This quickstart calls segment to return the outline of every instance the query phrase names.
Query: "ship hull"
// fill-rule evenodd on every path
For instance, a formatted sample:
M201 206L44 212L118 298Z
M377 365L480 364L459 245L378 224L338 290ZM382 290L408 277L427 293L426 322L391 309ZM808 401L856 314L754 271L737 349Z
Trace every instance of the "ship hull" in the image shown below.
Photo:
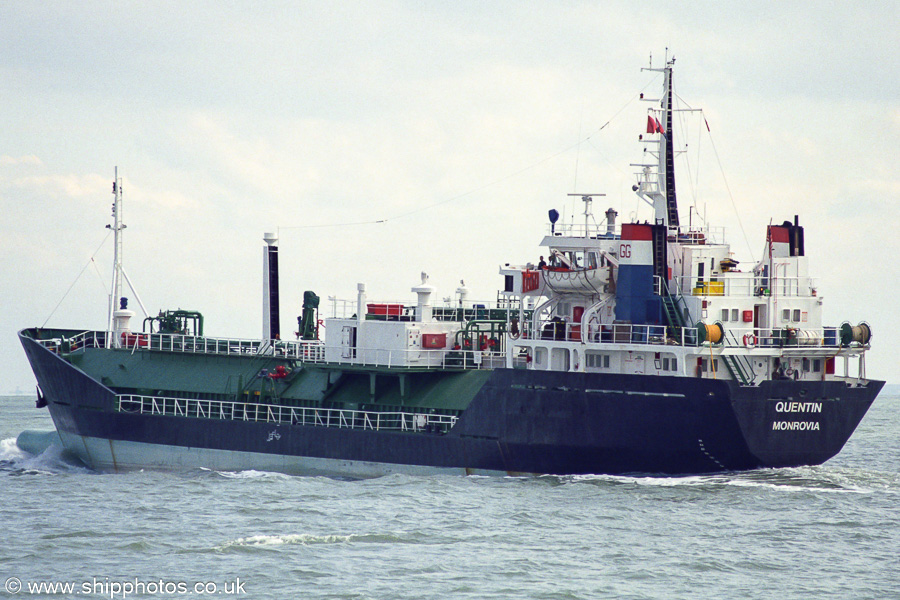
M746 388L727 381L691 378L495 369L453 427L446 434L330 427L117 412L115 392L28 337L20 336L63 444L93 469L111 471L144 468L207 468L221 470L257 469L290 473L372 477L391 473L584 474L683 474L820 464L838 453L867 411L883 383L872 381L852 387L840 381L816 382L776 381Z

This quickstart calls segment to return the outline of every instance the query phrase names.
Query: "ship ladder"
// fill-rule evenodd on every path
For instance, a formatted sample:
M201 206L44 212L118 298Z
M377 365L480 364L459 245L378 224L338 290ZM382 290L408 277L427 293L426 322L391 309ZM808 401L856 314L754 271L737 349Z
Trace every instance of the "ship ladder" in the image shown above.
M682 309L683 304L680 296L673 296L665 293L662 297L663 312L668 325L671 330L673 338L678 339L680 332L684 331L684 341L685 345L697 345L696 330L686 322Z
M722 354L723 361L732 377L737 381L740 381L742 385L752 385L756 377L752 364L747 357L741 357L733 355L728 355ZM727 335L731 340L735 346L739 345L734 333L729 331Z

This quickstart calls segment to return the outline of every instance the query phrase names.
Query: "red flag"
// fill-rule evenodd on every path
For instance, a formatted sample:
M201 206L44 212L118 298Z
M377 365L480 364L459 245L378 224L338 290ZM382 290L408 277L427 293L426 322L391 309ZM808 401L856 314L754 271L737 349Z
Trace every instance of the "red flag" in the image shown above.
M648 114L647 133L659 133L666 134L664 129L658 120Z

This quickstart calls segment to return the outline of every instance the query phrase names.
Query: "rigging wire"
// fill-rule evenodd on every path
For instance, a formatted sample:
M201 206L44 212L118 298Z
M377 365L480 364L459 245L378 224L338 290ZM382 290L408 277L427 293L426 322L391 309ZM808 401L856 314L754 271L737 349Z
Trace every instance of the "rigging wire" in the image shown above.
M690 197L694 211L699 215L698 198L700 186L700 178L699 174L700 162L700 153L701 147L702 131L698 128L697 161L697 166L695 171L691 165L691 155L689 151L688 120L682 112L678 111L678 118L680 129L684 134L682 137L686 140L683 146L684 160L686 164L688 176L686 180L689 185ZM681 106L684 106L687 112L699 111L702 115L703 109L695 109L675 92L673 92L675 98Z
M581 150L581 146L580 144L576 153L574 169L573 186L572 191L575 192L577 188L578 173L579 161ZM580 139L582 132L584 117L584 109L582 109L579 121L578 138Z
M706 126L711 145L718 165L730 200L743 236L749 252L749 256L753 257L753 252L747 235L745 230L731 190L726 177L725 172L723 167L707 121L704 115L704 123Z
M41 328L45 327L47 323L71 291L86 269L93 263L96 269L97 268L94 259L109 237L111 231L108 231L106 235L100 244L91 256L88 261L80 271L63 296L59 301L50 314L41 326ZM98 271L97 271L100 276L99 269Z
M386 218L374 220L325 224L311 225L286 226L279 229L305 229L378 224L385 223L407 217L436 207L454 201L461 199L508 180L521 174L559 156L584 143L589 137L573 144L554 154L532 163L512 173L465 192L440 201ZM594 132L591 135L601 130L606 124Z
M602 131L639 97L642 92L654 82L655 78L639 92L633 95L608 119L599 127L583 138L572 144L553 154L531 163L516 171L460 194L405 212L389 217L371 220L309 225L283 226L277 228L283 230L327 228L382 224L407 217L472 195L499 184L537 167L590 141L592 137ZM577 161L576 163L576 179L577 177Z

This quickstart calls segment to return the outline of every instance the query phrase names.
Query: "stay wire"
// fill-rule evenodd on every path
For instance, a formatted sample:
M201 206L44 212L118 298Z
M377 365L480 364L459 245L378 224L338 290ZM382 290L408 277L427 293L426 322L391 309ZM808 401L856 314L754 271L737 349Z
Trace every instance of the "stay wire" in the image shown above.
M575 143L552 155L532 163L521 169L498 179L489 182L483 185L465 192L440 201L386 218L375 220L337 223L313 225L285 226L279 229L305 229L380 224L410 216L469 196L508 180L559 156L584 143L589 137Z
M95 266L94 259L109 237L111 231L108 231L102 241L85 265L78 274L65 293L51 312L50 314L41 326L41 328L45 327L56 311L71 291L86 269L94 262Z
M707 129L709 139L721 173L723 181L733 208L745 242L748 248L749 256L753 257L753 252L747 235L728 182L713 138L711 132L708 122L704 115L704 123Z
M279 230L324 228L382 224L407 217L467 197L504 182L522 174L562 155L590 141L592 137L606 128L614 120L632 103L640 96L640 92L631 97L623 106L599 127L585 137L555 153L527 165L516 171L465 192L428 205L395 215L391 217L373 220L310 225L284 226L278 227Z

